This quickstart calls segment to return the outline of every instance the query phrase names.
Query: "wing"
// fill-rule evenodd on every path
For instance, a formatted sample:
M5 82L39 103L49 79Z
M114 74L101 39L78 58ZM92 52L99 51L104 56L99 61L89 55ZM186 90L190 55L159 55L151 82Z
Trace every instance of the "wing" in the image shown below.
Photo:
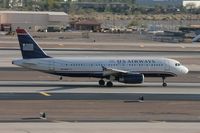
M117 69L107 68L103 66L102 65L103 71L103 76L108 76L112 75L113 76L117 76L125 74L128 74L130 72L126 71Z
M126 71L117 69L107 68L103 66L102 65L103 71L103 76L109 76L110 80L115 80L119 82L133 84L139 84L144 82L144 75L140 73L133 73L129 71Z

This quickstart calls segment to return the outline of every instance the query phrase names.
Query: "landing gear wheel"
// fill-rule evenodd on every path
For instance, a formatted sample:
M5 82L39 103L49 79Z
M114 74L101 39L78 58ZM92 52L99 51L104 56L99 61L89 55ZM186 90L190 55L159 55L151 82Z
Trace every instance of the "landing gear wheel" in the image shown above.
M167 87L167 83L163 83L163 87Z
M108 87L112 87L113 85L114 84L110 81L108 81L106 85Z
M105 82L102 78L100 81L99 79L99 84L100 86L104 86L105 84Z
M162 86L165 87L167 87L167 83L165 81L166 77L162 77L163 82Z

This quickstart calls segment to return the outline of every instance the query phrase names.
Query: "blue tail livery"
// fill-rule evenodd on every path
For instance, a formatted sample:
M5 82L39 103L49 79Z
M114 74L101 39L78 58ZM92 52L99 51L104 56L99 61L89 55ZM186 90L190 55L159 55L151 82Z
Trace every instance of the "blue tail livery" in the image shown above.
M17 34L18 38L21 51L23 59L27 59L42 58L50 58L40 47L32 37L26 30L22 29L16 29Z

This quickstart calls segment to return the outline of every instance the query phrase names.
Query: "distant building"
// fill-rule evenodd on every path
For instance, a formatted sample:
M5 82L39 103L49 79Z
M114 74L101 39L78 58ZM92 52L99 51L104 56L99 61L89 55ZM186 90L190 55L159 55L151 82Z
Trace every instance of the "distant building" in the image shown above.
M136 0L135 2L138 6L145 7L150 7L161 6L165 7L169 6L176 7L181 7L183 2L183 0Z
M72 22L70 23L70 27L75 30L83 30L96 32L101 30L101 23L100 23L95 20L82 20L80 21Z
M200 0L183 0L183 6L189 8L200 8Z
M78 8L87 9L89 8L97 10L102 10L103 12L106 8L115 9L113 10L118 9L129 9L129 5L126 3L117 2L105 3L91 2L76 2L75 4Z
M19 27L21 28L25 28L28 30L35 31L39 29L48 29L46 28L50 25L51 26L55 25L56 26L67 26L68 24L68 16L66 13L62 12L41 12L23 11L0 11L0 24L11 24L11 27L13 31L17 28Z
M9 5L9 7L22 7L24 3L24 1L22 0L7 0Z

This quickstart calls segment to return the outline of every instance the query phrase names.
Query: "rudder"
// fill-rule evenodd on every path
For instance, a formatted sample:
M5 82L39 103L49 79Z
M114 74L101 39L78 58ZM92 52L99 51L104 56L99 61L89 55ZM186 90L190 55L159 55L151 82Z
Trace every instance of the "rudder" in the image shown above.
M17 34L20 47L23 59L27 59L40 58L50 58L42 49L27 31L23 29L16 29Z

